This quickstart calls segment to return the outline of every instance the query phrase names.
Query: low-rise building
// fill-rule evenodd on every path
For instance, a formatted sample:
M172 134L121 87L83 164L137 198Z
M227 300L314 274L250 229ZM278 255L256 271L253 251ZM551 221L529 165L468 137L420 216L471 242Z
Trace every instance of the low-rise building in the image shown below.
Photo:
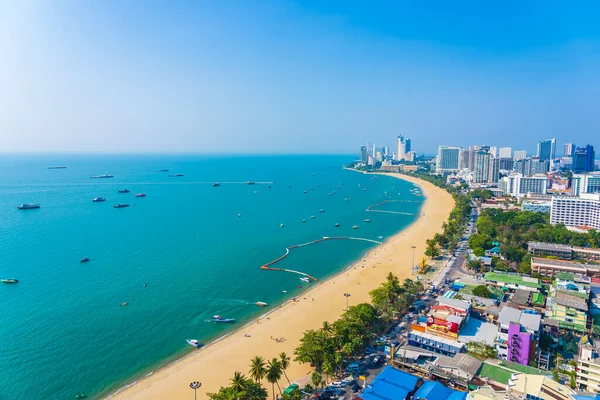
M521 210L524 211L538 212L543 213L548 213L548 215L551 211L551 201L523 201L521 205Z
M404 400L410 398L415 392L420 381L418 377L397 369L391 366L386 366L364 390L358 397L363 400L370 400L393 399Z
M600 274L600 265L584 264L572 261L558 260L533 257L531 259L531 268L532 272L545 276L554 276L558 273L563 272L591 276L595 276Z
M509 307L503 307L497 322L498 326L498 335L496 343L496 347L499 357L514 362L524 365L528 365L531 361L535 360L540 329L541 315L532 312L528 310L523 311Z
M513 274L493 272L489 272L485 274L486 284L502 287L506 287L510 289L519 289L537 292L541 287L539 279Z
M600 392L600 353L597 347L597 343L584 335L580 341L578 352L578 367L576 373L576 382L581 390L593 392Z
M588 309L587 299L558 290L554 290L549 298L547 306L549 309L550 313L549 317L559 322L560 328L574 330L580 332L584 332L586 329Z
M557 244L538 242L528 242L528 252L535 256L540 256L545 257L550 256L554 256L564 260L572 260L572 247L568 245Z

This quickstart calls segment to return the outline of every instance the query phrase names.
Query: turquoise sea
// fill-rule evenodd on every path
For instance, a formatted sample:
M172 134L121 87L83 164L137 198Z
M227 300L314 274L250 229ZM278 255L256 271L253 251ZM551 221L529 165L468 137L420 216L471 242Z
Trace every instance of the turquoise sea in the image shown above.
M95 400L193 350L184 340L192 337L208 343L298 294L309 286L295 274L260 270L260 266L284 254L286 246L303 243L325 236L351 236L380 240L399 231L415 220L423 199L411 192L412 184L386 176L371 176L341 169L353 156L261 156L133 155L1 155L0 160L0 278L18 278L19 284L0 284L0 399L73 399L80 392ZM333 275L376 245L366 241L327 241L295 250L277 266L299 270L321 279ZM216 313L239 320L233 325L205 322ZM394 200L373 209L407 213L367 212L367 207L387 199ZM40 203L41 209L23 211L16 209L20 203ZM99 174L113 174L113 179L90 179ZM113 209L115 203L130 203L130 208ZM92 203L93 197L106 197L105 203ZM269 302L269 307L257 308L255 301ZM46 169L54 165L66 165L68 169ZM120 188L130 189L130 194L118 194ZM80 263L81 257L90 257L90 263ZM141 192L148 194L144 199L133 196ZM271 183L244 184L248 180ZM221 182L221 187L213 187L212 182ZM168 177L179 172L183 177Z

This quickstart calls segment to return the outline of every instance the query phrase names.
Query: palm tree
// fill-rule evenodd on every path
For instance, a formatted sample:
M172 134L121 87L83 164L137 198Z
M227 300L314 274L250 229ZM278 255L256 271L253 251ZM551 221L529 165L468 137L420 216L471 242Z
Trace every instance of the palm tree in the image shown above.
M281 366L279 360L274 358L267 362L267 366L266 377L267 381L272 384L273 398L274 400L275 398L274 386L276 383L281 394L281 389L277 381L281 378L282 373Z
M287 378L286 369L289 367L291 359L290 358L285 352L283 352L279 354L279 360L283 374L288 382L288 386L290 383L288 376Z
M333 332L333 325L326 321L324 321L322 325L322 330L329 338Z
M267 371L263 357L257 356L251 359L250 370L250 375L253 380L258 383L266 376Z
M231 383L230 387L234 390L235 393L239 393L243 392L246 388L246 378L241 372L237 371L234 374L233 378L230 379Z

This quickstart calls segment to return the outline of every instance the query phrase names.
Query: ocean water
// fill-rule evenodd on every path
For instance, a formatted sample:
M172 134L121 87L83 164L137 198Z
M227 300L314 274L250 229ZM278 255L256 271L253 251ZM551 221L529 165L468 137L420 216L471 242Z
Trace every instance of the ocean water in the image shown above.
M348 236L379 240L397 232L415 220L424 199L410 191L414 185L391 177L366 175L341 169L352 156L292 156L230 157L178 155L83 155L4 155L0 159L0 278L18 278L17 285L0 284L0 399L71 399L81 392L93 399L105 396L120 387L194 350L184 340L193 337L207 343L266 312L309 287L296 274L260 270L260 266L284 254L286 246L308 242L324 236ZM299 270L321 279L329 277L377 245L371 242L344 240L324 242L294 250L277 267ZM234 325L205 322L215 314L239 319ZM23 202L40 203L41 209L21 211L15 207ZM384 212L366 212L367 207L387 199L394 200L373 208ZM90 179L99 174L114 174L114 179ZM130 203L130 208L113 209L115 203ZM255 301L269 302L269 308L256 307ZM92 203L93 197L106 197L105 203ZM50 165L66 165L68 169L46 169ZM146 198L135 198L134 193L146 192ZM120 188L130 189L130 194L118 194ZM81 257L90 257L90 263L80 263ZM221 187L213 187L212 182L221 182ZM179 172L184 177L168 177ZM252 179L257 185L244 184Z

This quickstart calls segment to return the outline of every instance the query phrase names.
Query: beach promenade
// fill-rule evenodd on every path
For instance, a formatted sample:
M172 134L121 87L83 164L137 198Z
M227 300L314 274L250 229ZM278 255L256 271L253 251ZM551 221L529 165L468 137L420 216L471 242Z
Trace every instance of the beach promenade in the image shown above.
M193 399L193 392L188 385L193 381L200 381L202 386L198 391L198 398L206 398L205 392L217 392L221 386L226 386L236 370L248 376L250 359L258 354L268 360L285 351L293 360L293 352L305 330L319 328L324 320L332 322L342 314L346 306L345 293L350 293L350 305L369 301L369 291L378 286L391 271L402 280L411 276L412 246L416 246L414 260L420 260L425 249L425 241L441 230L442 223L446 221L455 203L450 194L428 182L397 174L387 174L419 184L426 199L418 219L406 229L386 240L384 244L375 248L345 271L319 284L299 297L297 302L290 302L275 310L266 317L252 323L217 343L190 355L156 372L114 395L114 399L156 400L171 399ZM286 373L291 380L312 373L310 366L292 362ZM263 385L271 393L269 384L265 381ZM273 341L274 337L286 339L280 342ZM286 386L283 378L280 384ZM257 267L257 274L262 272Z

